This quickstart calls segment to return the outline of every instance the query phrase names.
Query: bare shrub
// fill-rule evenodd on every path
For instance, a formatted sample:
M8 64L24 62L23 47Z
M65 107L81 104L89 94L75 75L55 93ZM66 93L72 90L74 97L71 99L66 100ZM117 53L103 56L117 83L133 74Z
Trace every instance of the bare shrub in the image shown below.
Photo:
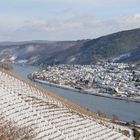
M17 126L15 122L7 121L6 120L4 117L3 118L1 114L0 119L0 140L31 140L35 139L36 135L33 129L29 127L27 127Z

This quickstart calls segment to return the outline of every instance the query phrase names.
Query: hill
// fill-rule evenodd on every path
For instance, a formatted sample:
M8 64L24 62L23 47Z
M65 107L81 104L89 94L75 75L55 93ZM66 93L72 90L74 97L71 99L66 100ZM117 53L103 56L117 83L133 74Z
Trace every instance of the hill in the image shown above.
M57 96L50 92L41 88L41 87L34 85L30 82L24 81L10 73L5 72L0 70L0 113L1 114L0 119L1 124L0 126L1 132L0 138L7 140L13 139L14 140L24 139L29 140L82 140L80 139L91 140L100 139L133 140L134 138L132 134L133 131L127 127L126 127L112 123L108 119L102 118L96 115L96 114L84 109L77 105L70 102L69 101Z
M132 30L124 31L112 34L95 39L89 41L85 43L84 48L83 54L91 54L91 58L90 58L89 62L91 62L95 61L99 59L108 59L112 60L116 62L129 62L136 61L140 60L140 29L136 29Z
M20 63L37 64L47 63L48 64L58 63L56 59L61 53L66 52L71 48L75 48L75 53L77 52L76 49L79 50L79 47L81 47L85 41L84 40L82 41L44 41L39 41L21 42L12 42L11 44L6 42L7 43L0 43L0 59L3 61L10 61ZM65 59L64 56L60 56L59 59L61 60L60 63L63 63L63 59L62 61L61 58ZM68 54L70 53L69 51Z
M0 60L5 61L10 61L19 63L38 64L46 64L50 65L57 64L92 64L97 62L100 60L110 60L116 62L138 62L140 59L140 27L139 29L129 30L111 34L96 39L90 40L67 41L39 41L17 42L1 42L0 45Z

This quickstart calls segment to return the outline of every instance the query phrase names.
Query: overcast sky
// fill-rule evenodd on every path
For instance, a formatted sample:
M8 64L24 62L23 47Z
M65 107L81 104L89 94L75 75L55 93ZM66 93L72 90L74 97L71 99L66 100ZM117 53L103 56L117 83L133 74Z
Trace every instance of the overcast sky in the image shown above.
M140 0L0 0L0 41L12 41L35 40L70 40L85 39L96 38L100 36L104 35L118 31L136 28L140 28Z

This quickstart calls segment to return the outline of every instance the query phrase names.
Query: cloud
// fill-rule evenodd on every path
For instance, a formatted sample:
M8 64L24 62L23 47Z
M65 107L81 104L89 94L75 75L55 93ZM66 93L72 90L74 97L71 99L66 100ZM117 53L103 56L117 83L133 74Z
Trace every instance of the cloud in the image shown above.
M133 15L118 17L119 18L104 19L100 19L94 16L76 16L72 18L61 20L62 19L52 20L34 19L26 20L19 25L13 26L8 27L7 29L3 22L3 26L0 26L0 34L1 40L10 40L14 41L19 40L66 40L89 39L91 38L91 39L99 37L103 35L109 34L115 32L123 30L131 29L140 27L140 13L133 14Z
M36 50L35 46L33 45L29 45L26 50L28 53L33 52Z
M118 3L119 2L120 4L120 1L122 5L123 4L126 3L124 4L128 3L134 3L135 2L139 3L139 1L137 0L133 0L134 1L132 2L132 0L105 0L106 1L102 0L68 0L70 1L62 0L31 0L30 1L35 2L42 2L43 3L52 2L57 3L55 2L69 3L101 3L101 2L105 3L103 2L108 3ZM24 0L24 1L28 1L30 0ZM14 1L19 1L17 0L16 0Z

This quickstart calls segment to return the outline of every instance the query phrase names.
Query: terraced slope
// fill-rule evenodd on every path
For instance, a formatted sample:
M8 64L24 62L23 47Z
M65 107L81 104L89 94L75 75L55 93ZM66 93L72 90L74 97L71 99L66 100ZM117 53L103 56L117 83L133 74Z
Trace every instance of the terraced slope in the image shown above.
M27 83L1 70L0 73L0 113L4 115L7 121L11 121L16 122L16 126L28 127L32 128L35 133L33 140L83 140L99 140L103 139L108 140L133 140L133 137L131 137L131 131L127 128L117 125L106 122L101 121L83 114L80 112L71 109L66 105L62 102L56 99L49 95L45 94L40 90L34 86L30 85ZM120 130L126 130L130 132L130 135L128 136L123 135Z

